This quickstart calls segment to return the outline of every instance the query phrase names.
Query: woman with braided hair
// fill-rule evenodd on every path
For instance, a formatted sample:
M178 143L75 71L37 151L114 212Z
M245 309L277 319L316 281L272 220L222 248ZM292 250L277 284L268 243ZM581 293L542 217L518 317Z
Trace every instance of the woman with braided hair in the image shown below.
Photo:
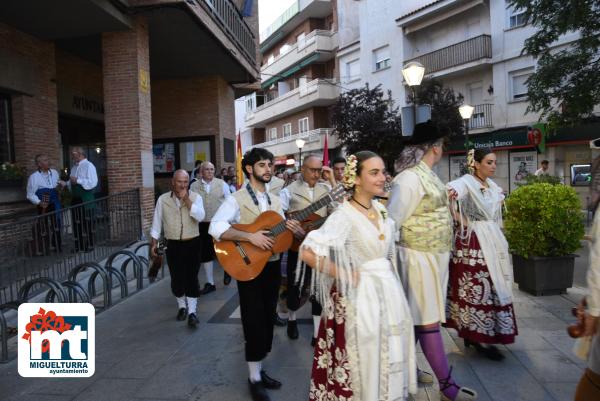
M341 400L370 401L403 400L416 391L416 369L412 319L396 268L393 220L388 216L385 207L373 199L383 194L385 181L383 160L373 152L362 151L348 157L343 182L352 195L331 213L322 227L308 234L300 249L300 259L314 269L310 287L320 289L317 294L323 310L314 356L309 396L310 400ZM304 274L301 266L297 277Z
M493 344L511 344L518 333L512 300L513 270L506 239L501 230L502 222L502 208L504 196L502 190L491 178L496 172L496 156L489 147L469 151L467 161L470 173L448 183L448 193L452 201L455 220L455 245L450 262L450 274L447 309L446 327L454 328L463 339L466 347L473 346L476 350L492 360L500 360L505 358Z

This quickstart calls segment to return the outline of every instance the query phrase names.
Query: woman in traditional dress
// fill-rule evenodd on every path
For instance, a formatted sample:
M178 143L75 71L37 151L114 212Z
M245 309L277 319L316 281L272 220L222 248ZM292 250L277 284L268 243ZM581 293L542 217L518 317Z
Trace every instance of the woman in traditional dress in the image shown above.
M335 210L320 229L310 232L300 248L300 259L315 269L312 279L312 288L327 289L316 294L324 308L315 351L309 396L310 400L343 400L348 401L403 400L416 391L414 337L411 318L406 299L396 271L394 251L394 223L383 206L372 199L383 192L385 180L383 160L373 152L363 151L349 157L345 168L344 185L352 192L352 196Z
M496 172L496 156L488 147L469 151L467 161L470 173L448 184L450 198L456 202L455 213L456 226L455 235L455 245L450 263L450 273L446 327L454 328L463 339L466 347L473 346L476 350L492 360L500 360L505 358L493 344L511 344L518 333L512 300L513 271L507 242L501 229L502 223L502 208L504 196L502 190L491 178Z

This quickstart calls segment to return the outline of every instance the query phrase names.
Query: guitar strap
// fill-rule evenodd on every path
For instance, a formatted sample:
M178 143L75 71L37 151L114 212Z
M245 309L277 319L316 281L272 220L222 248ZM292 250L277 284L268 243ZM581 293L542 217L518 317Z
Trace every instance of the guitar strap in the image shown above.
M252 199L254 204L259 208L259 213L260 211L259 202L254 191L253 190L249 182L248 182L246 186L246 188ZM269 207L270 209L271 204L271 200L267 191L265 193Z

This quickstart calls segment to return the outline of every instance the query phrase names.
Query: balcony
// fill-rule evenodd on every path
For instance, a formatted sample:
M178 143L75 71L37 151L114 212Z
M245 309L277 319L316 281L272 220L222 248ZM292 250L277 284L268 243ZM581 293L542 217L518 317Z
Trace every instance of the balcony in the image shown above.
M280 79L279 75L286 77L285 72L299 65L303 66L313 62L322 62L332 59L335 55L333 50L338 47L337 32L332 32L324 30L316 30L308 34L303 41L300 41L291 46L286 53L280 55L270 64L265 64L261 69L261 79L264 87L270 86L271 80L276 80Z
M491 35L484 34L423 55L417 57L405 62L416 61L425 66L425 74L431 74L461 66L467 67L468 64L474 64L483 63L487 59L491 60L492 56Z
M315 79L264 104L258 107L253 111L247 112L245 120L247 127L251 128L264 127L266 123L273 121L302 110L312 107L327 106L333 104L338 98L340 91L335 80L331 79Z
M492 104L480 104L474 106L474 111L469 121L469 129L474 130L493 127L492 120Z
M252 147L266 148L276 156L283 155L294 154L298 152L298 149L295 143L295 139L305 139L305 144L303 148L303 152L318 151L323 149L325 135L328 135L328 147L333 148L338 146L337 137L332 136L333 129L329 128L321 128L280 138L257 144L254 144Z

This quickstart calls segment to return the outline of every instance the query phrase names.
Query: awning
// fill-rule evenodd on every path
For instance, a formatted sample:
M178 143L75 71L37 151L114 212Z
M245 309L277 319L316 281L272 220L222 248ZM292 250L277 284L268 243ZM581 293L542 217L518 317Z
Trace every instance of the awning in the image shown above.
M279 74L268 79L268 80L261 84L262 88L265 89L269 87L272 84L280 80L289 76L298 71L304 67L315 61L319 59L319 53L317 52L311 56L299 62L289 69L280 74Z

